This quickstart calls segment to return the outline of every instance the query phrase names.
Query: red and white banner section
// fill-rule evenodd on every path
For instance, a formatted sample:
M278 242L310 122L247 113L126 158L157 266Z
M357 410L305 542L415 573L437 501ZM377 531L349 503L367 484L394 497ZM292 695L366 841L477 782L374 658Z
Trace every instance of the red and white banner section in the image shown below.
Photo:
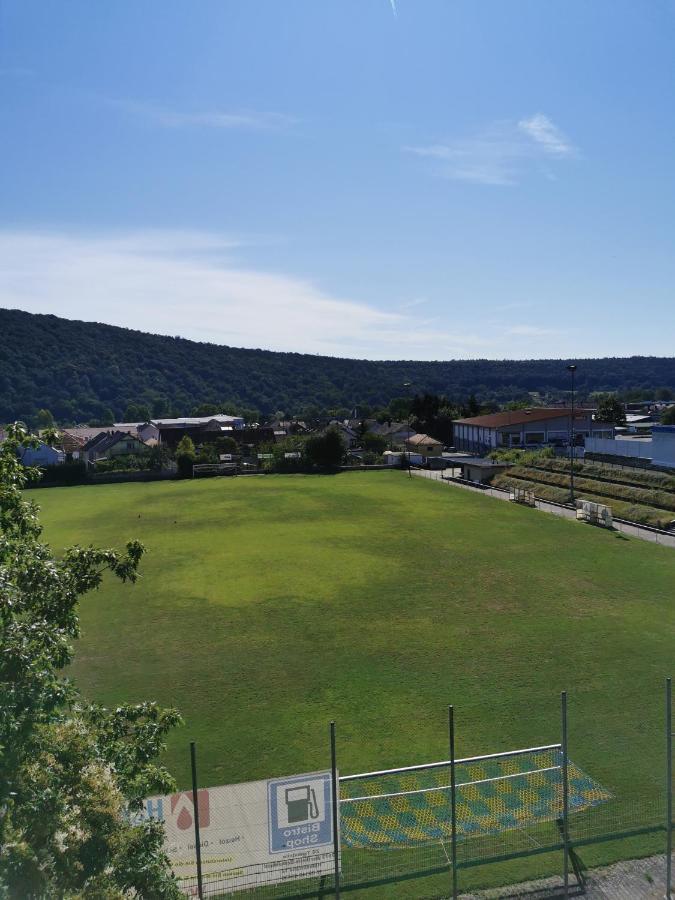
M331 771L203 789L197 791L203 883L217 887L223 893L253 887L315 877L334 872ZM147 799L141 816L161 819L165 823L166 839L165 848L175 874L179 879L196 879L197 870L193 797L190 790L172 795ZM193 894L192 886L185 891Z

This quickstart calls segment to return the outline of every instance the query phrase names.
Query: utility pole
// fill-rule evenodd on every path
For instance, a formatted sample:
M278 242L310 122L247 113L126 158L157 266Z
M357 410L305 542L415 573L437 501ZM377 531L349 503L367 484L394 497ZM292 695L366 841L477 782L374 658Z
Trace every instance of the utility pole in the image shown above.
M569 432L570 436L570 502L573 506L575 503L574 478L574 447L575 443L574 422L575 400L575 374L577 367L574 363L567 366L567 371L570 372L572 389L571 390L571 403L570 426Z
M407 419L407 441L408 445L407 450L407 457L409 478L412 478L411 467L411 456L410 445L411 429L412 407L412 399L411 392L412 382L405 382L403 386L405 386L410 402Z

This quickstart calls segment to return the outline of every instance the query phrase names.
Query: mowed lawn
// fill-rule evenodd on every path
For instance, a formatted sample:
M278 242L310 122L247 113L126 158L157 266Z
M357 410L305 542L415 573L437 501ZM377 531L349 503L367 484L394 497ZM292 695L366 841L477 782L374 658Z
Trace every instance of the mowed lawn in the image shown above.
M107 704L151 698L179 708L186 722L171 738L166 760L182 785L189 784L189 739L197 740L201 784L222 784L319 769L329 765L328 722L337 721L339 765L344 774L447 758L447 703L456 705L459 756L536 745L559 740L559 691L569 691L571 757L617 796L616 815L626 817L636 803L657 801L664 780L663 681L673 663L675 551L394 471L323 476L276 476L48 489L30 492L42 508L46 538L57 551L74 543L118 546L135 537L147 546L142 578L135 587L111 581L82 602L82 634L73 673L85 693Z

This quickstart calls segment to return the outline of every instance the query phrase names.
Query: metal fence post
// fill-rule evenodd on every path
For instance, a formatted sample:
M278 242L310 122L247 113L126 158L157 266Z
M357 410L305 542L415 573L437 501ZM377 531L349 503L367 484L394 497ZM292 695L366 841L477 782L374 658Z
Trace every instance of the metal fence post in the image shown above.
M334 861L335 897L339 900L340 894L340 876L339 853L339 787L337 775L336 740L336 735L335 722L331 720L330 727L331 755L332 812L333 847Z
M201 857L200 834L198 797L196 758L196 749L195 742L191 740L190 744L192 783L193 815L195 838L198 889L198 894L199 900L202 900L203 896L202 867Z
M562 775L563 797L562 823L563 839L563 869L564 895L566 899L569 895L569 797L568 770L568 743L567 720L567 691L562 691L561 696L561 711L562 741L561 745L562 755Z
M454 709L453 705L449 705L448 710L449 744L450 754L451 796L451 855L452 877L452 898L455 900L458 896L457 859L457 839L456 816L456 783L455 750Z
M666 824L667 845L666 850L666 900L671 900L672 882L672 739L673 735L672 726L672 680L669 676L666 680L666 813L667 817Z

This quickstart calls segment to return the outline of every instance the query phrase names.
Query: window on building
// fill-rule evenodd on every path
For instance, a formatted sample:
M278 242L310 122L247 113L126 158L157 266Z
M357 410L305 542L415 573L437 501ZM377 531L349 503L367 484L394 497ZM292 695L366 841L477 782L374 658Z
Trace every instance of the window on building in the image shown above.
M530 432L526 434L526 444L531 445L539 444L543 444L545 439L544 433L534 432Z

